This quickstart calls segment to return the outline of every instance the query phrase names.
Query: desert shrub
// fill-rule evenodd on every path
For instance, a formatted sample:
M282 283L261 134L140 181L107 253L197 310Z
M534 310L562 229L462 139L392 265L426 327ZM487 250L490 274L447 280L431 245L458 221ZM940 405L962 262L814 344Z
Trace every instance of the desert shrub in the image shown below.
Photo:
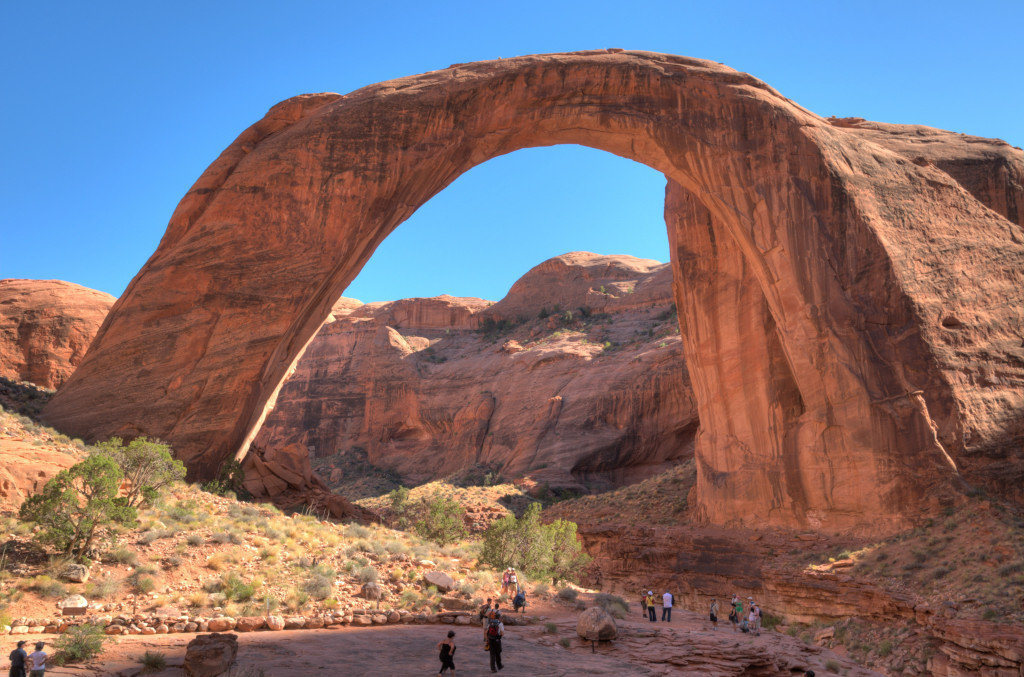
M237 531L231 530L222 531L213 533L209 536L210 543L223 544L231 543L234 544L241 544L243 540L242 536Z
M404 514L408 506L410 492L408 488L403 486L399 486L388 494L389 507L396 516L400 516Z
M544 597L550 594L550 590L549 586L545 583L539 583L533 587L533 595L540 597Z
M376 568L370 565L365 565L356 572L357 579L364 583L379 581L379 574Z
M552 622L546 622L544 625L546 634L557 634L558 630L556 624Z
M77 663L93 659L101 653L103 645L107 638L102 627L98 624L86 623L71 628L65 633L59 636L53 644L55 650L53 662L59 665L70 663Z
M513 567L530 575L550 577L555 584L563 580L576 581L590 560L589 556L582 552L582 546L577 537L577 525L573 522L559 519L545 526L540 520L540 503L532 503L521 518L509 514L492 523L485 532L479 560L498 569Z
M467 533L465 522L466 510L456 501L438 494L429 499L425 499L418 511L419 516L414 523L414 529L418 535L441 545L458 541L465 537Z
M877 654L881 657L885 657L889 656L892 652L893 648L893 644L891 640L885 639L878 645Z
M123 584L123 580L115 577L104 577L106 578L92 580L86 585L84 594L87 598L100 599L107 599L116 596L119 592Z
M368 528L362 525L356 524L352 524L345 528L345 536L354 539L366 539L372 535L372 531Z
M564 637L559 640L559 644L564 648L569 648L571 645L571 641L568 637Z
M285 607L290 611L297 612L304 608L308 604L310 597L308 593L292 588L285 597Z
M54 579L47 575L39 575L29 581L26 588L44 597L58 598L67 595L67 590L63 583Z
M66 470L60 472L46 483L40 493L33 495L22 504L20 514L21 519L35 522L42 527L36 537L41 543L52 545L68 555L83 559L91 552L96 541L111 537L115 525L130 525L136 522L136 511L118 492L122 479L121 470L111 458L97 453Z
M399 598L399 606L403 608L415 608L418 604L420 600L420 595L415 590L409 589L405 589L401 594Z
M98 453L112 459L119 467L129 487L125 498L129 507L138 507L143 504L152 504L162 489L174 482L184 480L186 472L184 464L173 458L170 447L156 440L150 440L145 437L138 438L125 445L120 438L115 437L96 446Z
M197 533L190 533L186 538L186 542L188 546L195 547L200 546L204 544L205 540L203 536Z
M573 602L577 599L578 595L578 591L576 589L569 587L564 587L559 589L557 593L557 597L562 600L566 601Z
M330 596L333 590L333 584L335 576L335 571L322 565L318 565L311 570L308 577L304 582L301 589L313 598L317 600L323 600Z
M607 593L600 592L594 596L594 602L603 609L615 618L622 619L628 615L629 609L628 603L621 597Z
M244 489L244 472L241 462L236 459L231 459L222 465L217 479L202 484L201 489L209 493L229 497L251 498L250 494Z
M839 663L833 659L828 659L825 664L826 669L834 673L838 673L840 669Z
M173 537L177 532L173 529L162 529L156 530L152 529L145 532L140 536L139 541L145 545L149 545L158 540Z
M762 617L761 619L762 627L769 630L773 630L782 623L782 617L766 612L762 611Z
M164 653L151 651L147 650L138 660L145 667L146 671L151 671L156 672L165 669L167 665L166 657Z
M112 562L130 566L134 566L138 564L138 557L137 553L124 547L118 547L105 553L105 559Z
M154 579L148 576L142 575L134 575L128 578L132 586L132 589L135 594L146 594L153 591L156 587L156 583Z

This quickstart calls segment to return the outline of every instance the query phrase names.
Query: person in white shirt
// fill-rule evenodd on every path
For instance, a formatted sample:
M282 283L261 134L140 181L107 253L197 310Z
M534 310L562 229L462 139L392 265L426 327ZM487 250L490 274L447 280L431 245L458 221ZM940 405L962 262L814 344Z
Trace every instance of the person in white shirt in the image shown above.
M45 677L47 654L43 651L44 643L40 641L35 644L35 651L27 657L30 669L29 673L30 677Z
M667 622L671 622L671 614L674 598L670 592L666 591L663 595L663 603L662 616L661 620Z

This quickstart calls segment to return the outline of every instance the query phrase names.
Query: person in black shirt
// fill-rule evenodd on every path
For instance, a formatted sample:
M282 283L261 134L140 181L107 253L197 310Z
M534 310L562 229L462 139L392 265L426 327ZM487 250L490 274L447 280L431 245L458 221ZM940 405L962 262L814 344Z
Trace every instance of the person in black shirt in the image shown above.
M26 667L27 653L22 647L26 642L23 640L17 642L17 647L9 656L11 663L9 677L26 677Z

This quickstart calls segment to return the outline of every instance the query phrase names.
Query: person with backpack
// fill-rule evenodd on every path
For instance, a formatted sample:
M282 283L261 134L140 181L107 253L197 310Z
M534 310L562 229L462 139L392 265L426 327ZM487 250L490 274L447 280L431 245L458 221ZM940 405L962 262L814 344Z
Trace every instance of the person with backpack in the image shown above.
M717 630L718 615L719 609L719 605L716 598L711 600L710 607L710 611L709 615L713 626L712 630Z
M438 643L439 657L441 664L441 668L438 674L439 677L447 670L450 669L453 677L455 676L455 667L453 658L456 648L454 640L455 632L450 630L447 634L447 639Z
M729 617L734 627L734 632L740 631L740 624L743 613L743 606L742 601L735 593L732 599L732 610Z
M501 613L495 608L492 618L489 619L485 633L488 652L489 650L491 673L503 669L501 656L502 648L502 639L504 632L504 628L501 618Z
M525 593L521 588L517 593L513 600L513 604L514 612L520 612L520 610L524 610L526 605L526 598Z
M648 613L648 617L649 621L653 622L657 621L653 591L649 590L645 599L645 602L647 606Z
M480 607L478 614L478 619L483 626L491 610L492 604L492 598L487 598L486 603Z
M670 592L666 591L663 595L662 612L662 616L661 620L664 622L671 622L671 614L674 601L674 597Z
M760 634L760 628L761 614L760 607L754 603L751 607L749 617L750 631L758 637Z
M642 611L642 617L647 618L648 614L647 608L647 597L645 593L641 590L641 598L640 603Z
M517 573L514 568L511 568L509 576L509 587L510 593L518 593L519 590Z

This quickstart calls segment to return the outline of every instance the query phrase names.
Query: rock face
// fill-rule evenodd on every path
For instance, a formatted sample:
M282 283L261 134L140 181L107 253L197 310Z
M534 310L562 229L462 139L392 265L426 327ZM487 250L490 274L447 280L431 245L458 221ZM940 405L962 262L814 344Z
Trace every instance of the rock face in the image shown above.
M671 287L671 266L637 258L576 252L543 262L520 279L500 303L445 297L363 305L346 298L339 302L284 386L255 443L261 449L311 449L325 480L330 484L332 459L362 449L370 463L393 470L412 482L432 479L476 465L492 467L506 477L529 476L552 487L591 488L634 481L692 454L697 425L696 409L682 357Z
M615 622L611 615L599 607L590 607L582 612L577 621L577 635L582 639L590 641L606 641L615 639L618 634Z
M68 468L81 460L81 454L33 445L29 440L10 436L4 430L0 430L0 509L16 511L28 496L39 492L45 484L59 472Z
M181 201L157 250L113 308L81 365L45 409L48 421L80 437L151 435L171 441L196 478L214 476L226 458L246 451L285 378L348 284L386 235L461 173L492 157L530 146L577 142L647 164L667 176L666 218L683 346L701 422L697 443L697 516L714 522L883 531L895 529L968 481L1021 500L1024 381L1024 245L1020 207L1024 152L997 141L927 129L928 144L915 128L832 123L802 108L753 77L712 62L653 53L612 50L516 58L468 64L370 86L346 95L320 94L295 97L276 106L225 150Z
M322 479L312 471L308 453L304 447L293 445L270 450L254 449L245 457L242 467L244 474L244 486L254 497L268 499L282 509L304 506L323 518L350 519L366 522L374 519L374 513L350 502L342 496L332 493Z
M45 388L56 388L63 384L81 361L115 300L111 295L75 284L56 280L36 280L0 279L0 376L17 381L28 381Z

